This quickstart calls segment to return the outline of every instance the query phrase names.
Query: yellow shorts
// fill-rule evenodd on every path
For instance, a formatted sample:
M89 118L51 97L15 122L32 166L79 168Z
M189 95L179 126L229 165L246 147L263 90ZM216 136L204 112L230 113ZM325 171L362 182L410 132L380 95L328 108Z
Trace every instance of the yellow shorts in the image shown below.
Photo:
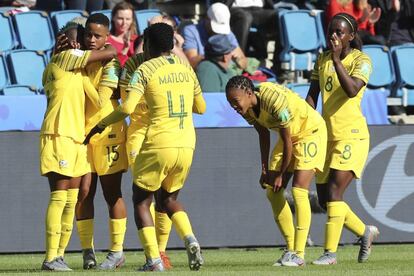
M183 188L186 179L189 173L192 162L193 154L194 150L190 148L163 148L159 149L144 149L137 155L134 167L133 176L134 184L140 188L149 191L156 191L161 187L166 191L170 193L174 192Z
M89 172L96 172L99 176L113 174L119 172L123 172L127 171L128 167L128 163L126 153L125 143L112 143L114 144L102 145L96 145L88 144L88 152Z
M140 129L134 130L129 127L127 132L127 136L126 149L128 157L128 163L132 170L133 170L136 157L140 151L144 140L147 128Z
M86 146L80 143L76 142L70 137L47 135L40 135L40 169L41 175L45 175L50 172L54 172L63 175L71 177L78 177L88 173L87 150Z
M316 183L322 184L328 182L330 168L343 171L353 171L355 178L359 179L360 178L369 153L369 139L348 139L350 140L328 141L328 148L325 165L322 173L317 174Z
M322 124L309 135L300 139L293 144L293 149L292 158L288 168L289 173L295 170L307 170L322 171L325 161L327 138L326 126ZM272 152L269 166L269 170L279 171L282 164L283 152L283 141L279 137L279 140L274 148Z

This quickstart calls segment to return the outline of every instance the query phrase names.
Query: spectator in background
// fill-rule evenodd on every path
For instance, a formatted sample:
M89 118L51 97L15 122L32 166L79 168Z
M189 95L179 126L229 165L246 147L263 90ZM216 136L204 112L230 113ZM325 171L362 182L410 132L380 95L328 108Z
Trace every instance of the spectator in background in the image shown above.
M204 48L209 38L210 37L216 34L222 34L228 36L230 42L235 48L232 52L232 60L243 70L247 68L247 59L239 45L235 36L231 31L230 26L230 12L227 6L222 3L215 3L210 6L207 12L207 17L199 22L198 24L194 24L184 27L183 32L184 42L183 46L184 52L193 68L197 68L197 66L204 58L205 52Z
M4 6L19 7L19 8L22 7L33 8L36 4L36 0L1 0L0 2L0 6Z
M174 32L174 48L170 51L174 54L178 56L183 59L188 61L187 57L184 52L183 50L184 38L178 33L177 28L177 24L173 17L170 17L172 16L165 14L161 14L163 15L159 15L155 16L149 20L149 25L152 25L156 23L165 23L169 25L173 28Z
M388 46L393 46L411 43L414 43L414 0L370 0L370 4L381 9L381 16L376 26L376 32L384 37Z
M231 17L230 24L234 33L237 38L241 49L245 52L248 50L248 39L251 27L257 28L259 35L255 37L254 43L253 43L256 50L256 56L260 59L266 59L267 55L266 38L267 34L276 35L278 28L277 22L278 22L277 12L273 7L273 0L226 0L226 4L230 9ZM279 40L275 42L279 45Z
M212 36L209 38L205 48L205 59L201 61L197 67L196 72L201 88L203 92L225 92L225 88L228 80L235 75L228 69L232 59L232 51L236 48L231 43L226 35L219 35L221 34Z
M124 65L128 58L132 56L135 52L134 46L134 42L137 38L137 32L133 6L129 3L125 2L121 2L116 4L112 11L112 22L110 31L110 35L108 41L117 50L118 54L118 58L122 66Z
M99 11L103 9L104 0L68 0L64 1L67 9L72 10L85 10L89 13L93 12L94 11Z
M380 35L376 35L375 30L375 24L379 19L381 15L381 9L375 7L373 8L368 4L367 0L330 0L327 7L326 12L326 19L327 25L335 15L343 12L353 16L357 20L359 32L358 33L361 39L364 44L379 44L384 45L386 42L384 37Z

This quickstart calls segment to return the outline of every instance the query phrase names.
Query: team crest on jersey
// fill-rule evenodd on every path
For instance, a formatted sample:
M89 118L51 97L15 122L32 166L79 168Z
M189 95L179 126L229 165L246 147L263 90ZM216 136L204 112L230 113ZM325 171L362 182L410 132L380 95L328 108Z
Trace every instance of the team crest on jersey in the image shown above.
M138 72L134 72L131 78L130 83L131 84L136 84L138 81L140 77L140 74Z
M108 69L107 74L108 78L113 81L118 81L118 76L116 72L116 69L112 67Z
M280 121L284 123L288 122L290 118L290 113L288 109L289 108L286 108L282 110L279 114L279 116L278 116Z
M336 70L335 69L334 65L332 64L331 63L329 70L330 72L335 73Z
M370 64L366 62L364 62L361 66L361 72L364 76L368 78L370 73L370 68L371 70Z

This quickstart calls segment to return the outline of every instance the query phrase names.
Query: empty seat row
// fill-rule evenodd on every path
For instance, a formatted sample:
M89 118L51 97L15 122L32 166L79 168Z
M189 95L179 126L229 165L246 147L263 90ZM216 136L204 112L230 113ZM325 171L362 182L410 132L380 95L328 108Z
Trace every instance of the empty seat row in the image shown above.
M52 12L49 18L49 14L43 11L34 11L18 13L14 15L11 15L6 11L0 14L0 33L2 34L2 38L0 41L0 51L7 51L18 48L42 51L50 50L53 47L55 39L55 35L61 27L62 27L69 21L76 17L87 17L87 13L85 11L77 10L66 10L62 11ZM150 9L146 10L139 10L135 11L138 24L138 33L141 34L148 24L148 19L156 15L160 14L160 11L155 9ZM101 12L111 19L111 10L100 11Z
M14 50L6 54L0 54L0 89L12 85L25 85L31 87L35 91L42 91L42 75L46 65L46 54L42 51L38 51L19 49L21 50Z
M367 45L363 47L363 51L370 56L373 67L368 86L372 90L383 90L387 91L387 95L392 98L398 98L402 101L393 101L394 103L401 104L405 106L410 105L414 105L414 64L412 60L414 56L414 45L403 45L390 48L380 45Z

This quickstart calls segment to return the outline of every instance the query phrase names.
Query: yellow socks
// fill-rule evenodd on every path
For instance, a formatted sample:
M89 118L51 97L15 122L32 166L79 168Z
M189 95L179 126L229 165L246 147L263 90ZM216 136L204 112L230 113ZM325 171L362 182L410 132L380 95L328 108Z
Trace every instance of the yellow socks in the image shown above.
M58 256L58 251L62 225L61 224L62 214L66 204L67 198L67 190L58 190L50 193L50 199L46 213L45 225L46 231L46 253L45 260L49 262Z
M357 215L353 212L349 206L345 203L347 206L348 211L347 212L346 214L344 223L345 227L355 234L355 235L359 237L363 236L363 235L365 231L365 225Z
M77 223L77 227L81 245L82 250L83 249L93 249L94 247L93 241L94 223L94 219L87 219L83 220L78 220Z
M293 221L293 216L289 205L284 196L284 189L282 189L278 192L274 193L271 188L267 188L266 195L271 204L274 217L275 221L277 224L286 242L287 248L290 252L294 250L294 237L295 233Z
M148 259L153 259L160 258L158 246L156 238L155 228L154 226L150 226L148 227L142 227L144 228L138 230L138 235L142 246L144 250L145 254Z
M155 224L156 236L159 249L161 252L165 252L166 250L167 245L172 224L171 220L166 213L156 212L155 213Z
M61 223L61 235L59 244L58 255L63 257L66 248L69 242L72 233L73 225L73 221L75 214L75 208L77 201L79 189L67 189L67 199L65 207L62 214Z
M304 259L304 252L308 235L311 222L311 209L308 194L308 190L300 188L294 187L292 189L292 194L294 199L296 214L296 221L295 244L295 250L298 256Z
M337 249L341 234L346 214L349 208L345 202L341 201L336 201L334 202L327 202L327 208L328 220L326 224L325 235L325 250L333 253L337 251Z
M192 235L190 236L194 236L191 225L189 219L187 215L184 211L180 211L175 213L174 213L171 218L173 224L179 236L183 241L186 236Z
M123 250L123 245L126 229L127 218L123 218L121 219L110 219L109 224L109 229L111 242L110 251L117 252L119 252Z

